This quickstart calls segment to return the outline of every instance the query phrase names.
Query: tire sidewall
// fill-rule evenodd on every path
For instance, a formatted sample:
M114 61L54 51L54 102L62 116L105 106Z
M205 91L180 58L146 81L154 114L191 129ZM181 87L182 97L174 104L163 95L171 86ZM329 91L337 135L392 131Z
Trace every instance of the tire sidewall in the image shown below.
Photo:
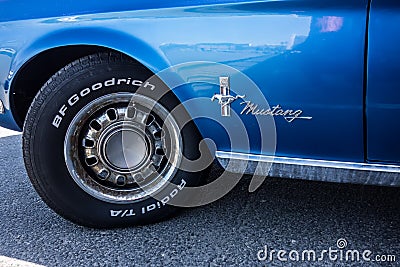
M71 176L65 164L64 151L65 135L70 124L77 113L90 102L105 95L123 92L135 93L140 86L134 85L127 85L123 83L105 86L107 81L123 79L129 79L144 82L151 75L146 69L121 62L112 63L108 62L97 64L77 70L69 70L47 84L51 91L43 100L34 102L31 109L38 109L36 117L27 121L33 121L29 151L31 161L37 181L37 185L50 206L64 217L78 223L91 226L100 227L120 226L131 224L143 224L160 220L168 216L176 210L176 208L157 200L170 196L180 190L180 185L195 186L200 182L199 174L178 170L176 174L171 180L171 184L158 192L156 198L151 197L131 204L115 204L102 201L88 194L77 185ZM200 140L198 131L191 125L182 126L179 121L186 121L187 118L175 118L181 130L182 143L184 156L190 158L194 156L193 148L197 148ZM159 82L154 90L140 90L140 93L158 101L165 108L170 111L180 103L164 84ZM100 84L104 85L100 89L93 90ZM61 121L55 120L56 116L62 117ZM59 122L58 127L54 126L55 121ZM68 107L61 113L60 110L64 107Z

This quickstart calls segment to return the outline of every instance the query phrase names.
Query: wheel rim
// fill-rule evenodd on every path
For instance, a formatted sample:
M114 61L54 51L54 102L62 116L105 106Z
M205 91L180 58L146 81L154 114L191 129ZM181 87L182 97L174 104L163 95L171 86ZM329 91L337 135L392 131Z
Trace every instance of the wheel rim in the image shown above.
M73 179L84 191L98 199L113 203L130 203L142 200L158 192L170 181L175 174L181 160L182 150L182 143L177 123L165 108L155 101L147 97L130 93L117 93L104 96L93 101L80 110L73 119L66 133L64 145L64 157L69 172Z

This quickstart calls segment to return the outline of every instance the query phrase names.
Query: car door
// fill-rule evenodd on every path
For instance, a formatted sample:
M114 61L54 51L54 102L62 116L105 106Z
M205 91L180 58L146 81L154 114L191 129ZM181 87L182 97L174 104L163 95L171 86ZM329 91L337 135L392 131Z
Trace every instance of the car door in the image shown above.
M400 3L397 1L381 0L373 0L371 4L371 9L369 21L368 69L366 103L367 153L367 157L369 161L395 162L400 162L400 144L399 140L400 134L400 128L398 122L400 115L400 81L399 77L400 69L400 58L399 49L400 43L399 32L400 18L399 13Z

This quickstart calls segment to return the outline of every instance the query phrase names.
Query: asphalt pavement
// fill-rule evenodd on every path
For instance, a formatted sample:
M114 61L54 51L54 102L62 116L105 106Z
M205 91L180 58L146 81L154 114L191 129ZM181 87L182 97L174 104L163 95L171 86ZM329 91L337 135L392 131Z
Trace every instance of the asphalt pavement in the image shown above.
M0 255L46 266L222 266L230 265L239 266L271 265L270 259L264 259L266 245L268 253L272 250L287 250L286 258L290 251L314 250L319 252L331 248L338 249L338 240L345 241L345 249L365 251L369 250L375 255L396 255L396 262L389 263L344 261L339 259L333 260L326 257L320 261L296 260L296 254L292 254L293 259L283 262L274 255L272 265L338 266L396 266L400 261L400 188L393 188L316 182L268 178L261 188L252 194L248 192L249 177L243 178L236 188L223 198L207 206L183 211L179 216L168 221L152 225L122 229L104 230L89 229L75 225L63 219L50 210L41 200L32 187L24 169L21 148L21 135L0 137ZM213 175L220 171L214 167Z

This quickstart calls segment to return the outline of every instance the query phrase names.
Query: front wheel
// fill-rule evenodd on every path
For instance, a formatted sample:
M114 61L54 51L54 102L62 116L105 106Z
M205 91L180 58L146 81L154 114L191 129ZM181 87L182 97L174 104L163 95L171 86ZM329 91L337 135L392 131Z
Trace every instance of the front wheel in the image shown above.
M32 103L24 125L23 144L24 159L28 174L35 188L43 199L51 208L64 217L78 224L94 227L113 227L149 223L161 220L175 213L178 209L167 203L179 194L184 187L198 185L207 170L200 172L192 172L181 170L182 157L194 160L200 156L198 149L201 137L193 123L187 123L187 113L180 116L171 116L171 111L179 105L179 100L164 86L157 86L148 83L149 90L144 93L136 91L152 75L149 71L131 59L118 54L103 53L86 57L71 63L56 74L44 85Z

